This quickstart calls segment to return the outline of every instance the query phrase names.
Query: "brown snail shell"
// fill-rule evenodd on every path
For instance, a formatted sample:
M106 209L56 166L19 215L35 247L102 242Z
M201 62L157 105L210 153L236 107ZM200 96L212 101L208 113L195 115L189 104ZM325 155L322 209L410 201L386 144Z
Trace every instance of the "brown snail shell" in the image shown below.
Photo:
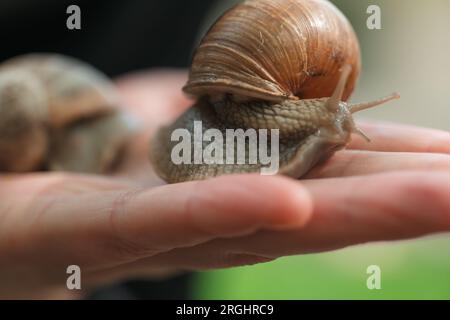
M369 103L351 105L345 102L353 91L360 69L360 55L358 41L350 24L341 12L329 2L324 0L247 0L226 13L213 25L200 44L193 58L189 79L183 91L198 98L197 103L171 124L159 130L153 140L150 152L150 159L161 178L171 183L212 177L224 174L258 172L262 167L262 163L250 163L248 152L245 156L245 163L198 163L194 162L175 164L170 155L179 142L172 139L172 133L177 129L185 129L195 137L195 122L201 120L203 135L211 128L219 129L225 135L226 129L279 129L279 151L280 173L299 179L321 160L327 158L347 145L353 132L365 136L356 126L353 120L352 113L377 105L398 97L397 94ZM193 141L193 150L199 142L205 149L209 142ZM227 146L223 146L223 154L228 153Z
M76 59L54 54L29 54L10 59L0 65L0 75L4 75L5 83L13 84L15 75L27 75L21 78L33 79L37 87L33 95L21 85L17 84L13 95L16 100L25 99L23 108L30 110L46 110L45 115L38 118L27 115L18 120L21 125L27 123L39 129L39 133L34 129L21 129L15 136L3 137L0 146L0 154L10 154L0 167L0 171L32 171L38 169L101 173L107 171L118 155L123 145L135 129L131 121L125 121L119 108L120 100L111 81L92 67ZM9 101L0 101L1 117L8 110L21 110ZM19 169L11 167L19 158L27 164ZM39 157L31 146L37 146L37 138L41 143ZM4 124L0 123L0 132L12 124L6 119ZM0 88L0 97L6 92ZM44 98L40 100L33 97L37 95Z
M342 13L330 2L322 0L249 0L229 10L212 26L197 49L191 65L189 80L183 90L187 93L198 97L218 93L225 93L266 100L280 101L286 98L295 99L305 99L331 96L339 79L341 68L345 65L351 65L352 71L343 94L343 99L347 100L354 88L360 71L361 62L359 45L355 34L350 24Z

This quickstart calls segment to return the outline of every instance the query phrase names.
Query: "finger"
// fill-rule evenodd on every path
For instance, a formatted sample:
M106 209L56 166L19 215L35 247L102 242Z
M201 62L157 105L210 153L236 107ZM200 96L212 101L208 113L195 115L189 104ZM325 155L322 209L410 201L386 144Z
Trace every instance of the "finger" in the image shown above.
M310 221L302 230L282 233L266 232L241 239L241 244L250 253L275 257L288 254L293 254L326 251L362 243L377 241L398 240L418 237L433 233L450 232L450 173L438 172L434 173L424 172L400 172L398 173L387 173L363 177L354 177L348 178L304 181L304 184L313 196L314 206L314 211ZM257 242L267 244L265 249ZM233 249L239 249L236 242Z
M345 150L337 153L331 158L324 163L315 167L307 174L305 178L310 179L322 178L341 177L372 174L385 172L421 170L428 171L450 170L450 155L434 153L416 153L394 152L382 152L351 150Z
M406 173L382 174L364 177L307 181L303 182L313 196L314 204L314 211L309 223L301 229L282 231L260 231L252 235L231 239L219 239L194 247L178 249L135 262L125 267L143 275L157 268L204 269L219 268L250 264L267 261L282 256L328 251L368 242L407 239L435 233L450 231L450 173L404 172Z
M0 173L0 198L4 195L12 196L13 198L25 196L31 198L36 197L36 194L41 195L48 193L54 194L59 192L64 194L71 193L86 193L87 191L110 190L119 190L130 186L130 183L124 179L110 179L99 175L81 174L75 174L59 172L50 173L34 172L24 174L18 173ZM1 199L7 199L6 197Z
M223 177L206 181L169 185L149 190L133 189L102 191L64 195L60 194L55 199L49 189L38 198L47 200L44 206L41 202L32 204L40 210L39 218L33 222L34 237L33 248L39 247L44 252L51 248L77 261L103 267L116 264L180 247L191 246L218 238L240 236L262 229L279 229L299 227L306 223L312 211L310 197L303 187L294 181L280 177L263 177L256 175ZM36 233L45 230L42 234Z
M414 152L421 153L425 152L432 153L450 153L450 133L448 132L434 129L424 128L409 125L384 122L378 122L358 120L357 124L372 141L369 143L361 137L356 135L352 135L352 141L348 148L353 149L393 152Z

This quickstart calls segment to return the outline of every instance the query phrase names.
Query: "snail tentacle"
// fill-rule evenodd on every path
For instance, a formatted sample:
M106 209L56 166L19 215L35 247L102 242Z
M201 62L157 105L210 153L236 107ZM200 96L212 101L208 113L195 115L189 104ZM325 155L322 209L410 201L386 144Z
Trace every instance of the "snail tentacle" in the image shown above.
M333 112L336 112L339 108L339 104L341 103L344 91L348 81L348 79L352 70L351 66L347 64L342 69L341 75L338 83L331 97L327 100L326 105L327 109Z
M400 95L398 93L394 93L386 97L369 102L362 103L352 104L349 105L349 110L353 113L354 113L381 105L393 100L399 99Z

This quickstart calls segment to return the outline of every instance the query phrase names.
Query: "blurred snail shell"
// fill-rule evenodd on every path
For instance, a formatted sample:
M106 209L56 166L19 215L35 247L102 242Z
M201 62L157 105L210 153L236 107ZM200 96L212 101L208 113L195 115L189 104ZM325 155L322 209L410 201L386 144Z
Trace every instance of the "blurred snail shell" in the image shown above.
M47 132L44 124L48 115L46 96L40 82L31 73L24 71L5 71L0 73L0 170L17 172L21 172L30 170L37 169L48 150Z
M299 179L321 160L331 156L334 152L345 147L351 139L351 133L363 134L354 123L352 113L377 105L398 97L396 94L370 103L350 105L345 102L353 91L360 69L360 51L358 41L350 24L342 13L327 0L247 0L228 11L212 26L196 50L190 71L189 79L183 91L197 99L197 103L170 125L159 130L152 142L150 157L158 174L166 181L173 182L202 179L223 174L235 173L258 172L261 164L174 164L171 160L171 151L177 143L170 138L176 128L184 128L192 132L194 121L202 121L204 132L210 128L216 128L224 132L227 128L258 129L280 129L280 173Z
M3 156L0 162L0 171L24 172L39 169L100 173L108 170L125 142L134 130L130 121L126 121L118 108L120 101L110 80L92 67L75 59L55 54L28 54L8 60L0 65L0 79L4 79L0 88L0 98L6 95L10 96L10 100L4 99L0 100L0 133L14 126L18 127L14 134L0 136L0 152ZM8 112L16 114L22 110L20 119L12 120L4 117ZM25 163L19 167L15 163ZM19 76L23 81L16 81Z
M104 173L116 165L120 160L123 149L131 137L136 125L135 119L124 113L111 113L98 118L93 118L74 124L70 130L65 130L57 136L53 145L52 154L49 160L49 169L57 171L83 172L90 173Z
M53 127L63 127L80 119L92 117L96 115L108 113L114 110L119 105L119 99L112 84L108 78L92 67L78 60L65 56L53 54L29 54L13 58L3 63L2 68L17 70L24 70L33 74L42 84L47 95L49 115L48 120L49 124Z

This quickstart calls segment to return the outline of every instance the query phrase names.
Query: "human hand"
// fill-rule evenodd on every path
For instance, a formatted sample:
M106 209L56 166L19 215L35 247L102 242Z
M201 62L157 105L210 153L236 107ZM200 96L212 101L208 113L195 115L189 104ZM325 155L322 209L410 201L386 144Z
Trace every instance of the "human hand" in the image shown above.
M8 297L30 297L31 293L42 294L64 292L67 265L75 264L81 267L83 288L88 289L112 281L136 276L155 277L169 275L179 271L219 268L269 261L281 256L331 250L363 242L412 238L432 233L450 231L450 201L447 196L450 190L450 133L397 125L365 123L360 125L374 140L368 145L355 136L349 150L339 152L331 160L311 171L307 180L297 181L282 177L265 177L250 175L221 177L205 181L165 185L152 174L147 158L148 138L160 123L168 121L188 107L190 102L181 96L180 88L185 80L184 73L159 73L119 79L118 84L130 110L140 117L147 130L130 145L123 165L113 177L104 177L50 173L22 175L4 175L0 177L0 295Z

